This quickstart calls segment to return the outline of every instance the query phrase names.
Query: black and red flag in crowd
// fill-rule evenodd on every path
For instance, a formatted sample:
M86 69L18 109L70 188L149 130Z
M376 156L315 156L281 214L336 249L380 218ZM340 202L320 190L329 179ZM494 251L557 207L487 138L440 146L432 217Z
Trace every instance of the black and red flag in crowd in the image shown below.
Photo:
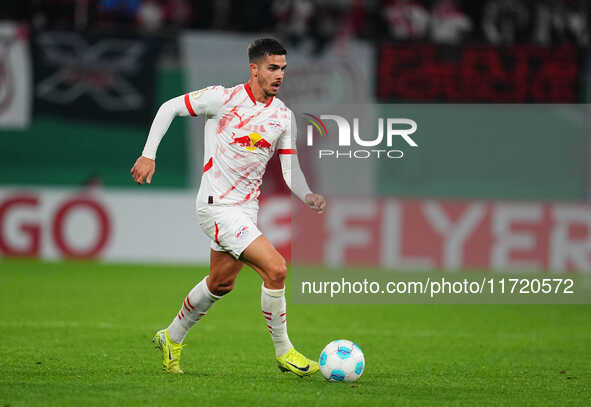
M44 31L35 33L34 41L35 112L61 115L71 119L87 119L105 122L113 122L144 125L152 119L156 85L156 67L159 45L157 41L144 38L121 35L96 35L67 31Z

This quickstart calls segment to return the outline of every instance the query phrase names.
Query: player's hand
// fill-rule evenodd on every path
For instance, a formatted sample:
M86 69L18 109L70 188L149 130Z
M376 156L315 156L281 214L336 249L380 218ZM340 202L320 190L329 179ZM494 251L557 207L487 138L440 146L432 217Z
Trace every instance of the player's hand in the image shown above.
M155 160L142 156L140 156L136 161L131 170L131 173L133 180L139 184L144 184L144 179L149 185L155 170Z
M309 207L315 211L320 214L323 213L324 210L326 206L326 201L323 195L312 193L310 193L305 196L305 202Z

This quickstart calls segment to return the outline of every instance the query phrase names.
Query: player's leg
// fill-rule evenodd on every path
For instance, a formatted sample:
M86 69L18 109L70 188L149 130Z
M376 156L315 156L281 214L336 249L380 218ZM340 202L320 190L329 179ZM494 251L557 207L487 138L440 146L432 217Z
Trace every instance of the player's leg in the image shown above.
M283 289L287 272L287 265L285 260L282 256L265 236L261 234L248 245L239 258L248 264L256 267L256 270L263 280L264 287L271 289Z
M182 348L182 343L191 327L202 318L216 301L232 290L236 278L243 264L227 253L211 249L210 254L210 274L201 280L189 293L185 298L179 311L167 329L160 330L155 334L153 341L162 352L163 360L163 369L170 373L183 373L180 367L180 360Z
M287 272L286 261L264 235L260 235L242 252L241 259L258 273L263 280L261 291L261 308L275 348L276 359L281 370L290 371L301 376L312 374L319 370L318 363L310 360L295 350L288 337L286 319L285 280Z
M220 297L230 292L234 287L235 280L243 265L241 261L235 258L227 252L211 250L210 255L210 273L207 277L207 286L210 292Z
M285 287L285 280L287 272L286 261L264 235L260 235L246 248L242 254L241 259L249 265L260 275L263 280L261 291L261 309L266 322L267 327L271 335L277 357L286 353L292 346L287 333L286 314Z
M293 346L288 338L286 319L286 312L285 291L284 287L279 289L273 289L265 287L265 279L263 279L263 283L261 287L261 310L266 323L267 328L271 336L275 351L277 357L283 355ZM261 276L265 275L267 272L254 264L249 262L245 259L242 260L256 271Z
M168 328L169 335L172 340L177 343L182 343L188 332L199 320L205 316L212 305L224 295L230 292L233 288L235 279L242 267L242 262L236 259L226 252L218 251L210 249L210 274L204 278L191 290L185 298L179 311Z

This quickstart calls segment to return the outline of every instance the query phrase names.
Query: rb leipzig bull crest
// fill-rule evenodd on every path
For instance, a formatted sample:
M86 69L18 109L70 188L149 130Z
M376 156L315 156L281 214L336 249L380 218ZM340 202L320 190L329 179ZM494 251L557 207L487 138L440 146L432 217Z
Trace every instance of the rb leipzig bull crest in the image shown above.
M266 140L258 133L253 132L246 136L237 137L233 137L233 141L229 144L237 144L241 146L250 151L254 151L257 149L261 149L265 148L270 149L272 145Z

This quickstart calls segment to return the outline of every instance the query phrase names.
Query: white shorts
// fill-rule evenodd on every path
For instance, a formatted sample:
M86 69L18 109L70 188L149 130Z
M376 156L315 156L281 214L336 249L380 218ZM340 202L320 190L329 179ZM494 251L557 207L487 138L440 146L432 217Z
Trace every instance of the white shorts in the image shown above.
M262 234L257 226L258 205L234 206L199 205L196 210L196 215L200 226L204 232L211 240L211 249L218 251L224 251L230 253L234 258L238 259L242 253L256 238Z

